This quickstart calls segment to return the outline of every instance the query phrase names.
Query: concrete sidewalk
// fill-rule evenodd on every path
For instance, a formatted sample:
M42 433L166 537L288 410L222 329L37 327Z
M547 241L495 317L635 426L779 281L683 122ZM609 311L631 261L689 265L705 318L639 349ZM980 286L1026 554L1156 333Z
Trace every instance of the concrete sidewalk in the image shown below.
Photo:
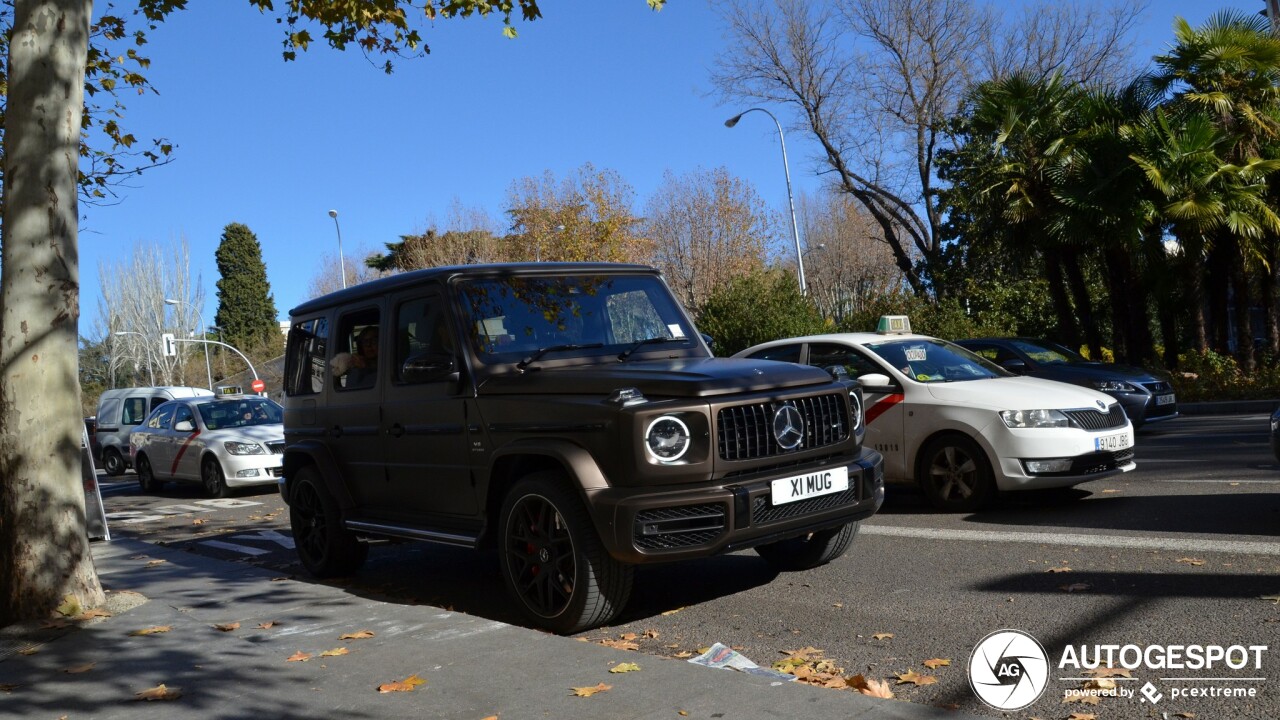
M773 718L897 720L970 717L953 711L770 679L610 648L431 607L370 600L344 589L302 579L277 578L269 571L129 539L94 544L95 563L117 610L113 616L55 630L32 624L0 629L0 718L127 718L131 719L280 718L543 718ZM416 675L426 681L411 692L380 693L377 687ZM134 695L162 684L182 697L169 701L139 701ZM591 697L574 697L571 687L613 686ZM611 675L608 669L625 662L638 664L641 670ZM372 630L372 638L341 640L340 635ZM161 626L170 630L138 636L137 631ZM310 655L307 661L289 661L297 652ZM346 653L325 657L321 653L342 648ZM214 626L240 623L226 632Z

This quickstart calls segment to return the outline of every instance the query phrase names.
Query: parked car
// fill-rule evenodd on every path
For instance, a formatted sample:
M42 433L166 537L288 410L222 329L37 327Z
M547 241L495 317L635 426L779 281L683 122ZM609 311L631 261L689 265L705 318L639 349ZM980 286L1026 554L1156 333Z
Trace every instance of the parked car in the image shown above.
M157 492L169 480L201 483L209 496L219 498L228 496L236 488L274 484L281 475L284 446L283 408L273 401L254 395L219 395L176 399L160 405L130 434L130 452L142 492Z
M1170 383L1142 369L1125 365L1092 361L1065 347L1046 340L1021 337L981 338L957 340L956 343L1016 374L1075 384L1103 392L1118 400L1136 430L1146 424L1175 418L1179 415L1175 393Z
M842 370L859 379L866 399L867 443L883 454L886 482L917 483L933 506L948 511L973 511L991 500L996 492L1068 487L1134 469L1134 431L1117 401L1102 393L1061 383L1015 375L957 345L936 338L911 333L908 319L899 315L884 318L877 333L841 333L775 340L743 350L734 357L778 360Z
M100 448L103 468L109 476L120 476L131 466L129 435L139 425L160 405L175 398L186 397L212 396L213 392L204 388L177 386L155 386L151 387L117 388L104 391L99 400L96 416L95 434Z
M1270 420L1270 440L1273 453L1279 463L1280 461L1280 406L1272 414Z
M876 512L884 498L880 454L862 446L860 391L853 382L816 369L780 363L715 358L657 270L637 265L537 263L433 268L390 276L309 301L292 310L284 373L286 452L281 492L288 504L295 545L303 566L318 577L353 573L365 562L369 539L415 539L474 548L495 547L507 591L530 623L566 634L609 622L626 606L636 565L699 558L750 548L778 568L802 571L841 557L854 540L859 522Z

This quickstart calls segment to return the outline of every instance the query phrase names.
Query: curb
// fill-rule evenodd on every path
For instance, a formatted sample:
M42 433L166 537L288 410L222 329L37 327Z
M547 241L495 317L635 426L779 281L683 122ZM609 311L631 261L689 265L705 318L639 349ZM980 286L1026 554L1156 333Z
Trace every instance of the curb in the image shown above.
M1178 403L1178 413L1185 415L1253 414L1257 413L1270 414L1280 407L1280 400L1274 399L1270 400L1238 400L1188 403Z

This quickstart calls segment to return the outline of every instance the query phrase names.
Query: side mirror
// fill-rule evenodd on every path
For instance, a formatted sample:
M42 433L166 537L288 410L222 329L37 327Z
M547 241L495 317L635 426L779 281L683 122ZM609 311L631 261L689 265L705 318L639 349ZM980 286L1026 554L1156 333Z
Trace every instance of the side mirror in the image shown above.
M409 357L401 367L401 379L406 382L415 383L450 381L458 379L458 366L455 356L449 353L435 352L430 352Z
M1000 363L1003 368L1016 374L1025 374L1029 371L1026 364L1022 359L1012 358Z
M865 392L872 393L890 393L898 391L898 387L889 376L878 373L872 373L863 375L858 378L859 383Z
M713 353L714 355L715 346L715 342L713 337L708 334L699 332L699 334L704 342Z
M193 422L189 420L182 420L174 424L174 431L179 432L194 432L195 428Z

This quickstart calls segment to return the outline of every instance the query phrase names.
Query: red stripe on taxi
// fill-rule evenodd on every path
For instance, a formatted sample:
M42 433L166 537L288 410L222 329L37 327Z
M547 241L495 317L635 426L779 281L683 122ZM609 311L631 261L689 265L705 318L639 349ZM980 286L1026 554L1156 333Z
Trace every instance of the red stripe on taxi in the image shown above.
M184 442L182 446L176 455L170 471L170 475L175 475L177 466L193 440L200 435L200 431L197 430L190 435Z
M881 415L895 405L902 402L905 397L903 393L895 393L886 396L867 409L866 414L866 423L870 424Z

